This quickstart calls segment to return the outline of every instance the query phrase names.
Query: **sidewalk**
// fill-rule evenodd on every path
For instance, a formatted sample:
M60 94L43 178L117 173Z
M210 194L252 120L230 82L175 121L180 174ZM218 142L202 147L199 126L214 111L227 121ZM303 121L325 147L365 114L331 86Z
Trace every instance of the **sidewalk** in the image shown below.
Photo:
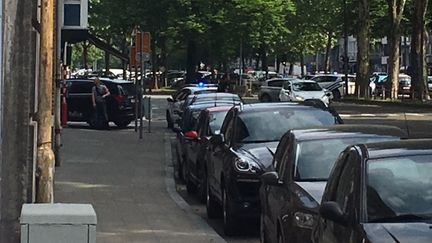
M171 153L164 123L160 117L152 126L153 132L149 134L145 133L142 141L138 141L138 136L132 129L103 131L89 130L85 125L64 129L62 156L62 166L56 169L55 188L55 203L89 203L93 205L96 211L98 219L97 230L97 243L159 242L224 242L222 238L200 218L192 212L190 208L175 191L172 175Z

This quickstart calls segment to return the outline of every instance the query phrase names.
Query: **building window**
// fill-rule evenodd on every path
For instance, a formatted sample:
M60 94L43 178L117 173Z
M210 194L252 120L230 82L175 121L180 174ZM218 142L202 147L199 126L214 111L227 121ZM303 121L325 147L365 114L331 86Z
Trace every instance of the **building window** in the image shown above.
M80 26L81 24L81 9L80 4L65 4L64 7L64 26Z

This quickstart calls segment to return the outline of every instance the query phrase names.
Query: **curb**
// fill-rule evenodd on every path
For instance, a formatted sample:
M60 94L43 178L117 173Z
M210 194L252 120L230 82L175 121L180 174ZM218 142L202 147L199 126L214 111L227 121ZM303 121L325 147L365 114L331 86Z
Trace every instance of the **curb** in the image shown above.
M190 206L178 193L175 186L174 175L174 169L172 165L171 137L168 133L165 133L164 141L165 149L165 179L166 189L171 198L187 215L194 223L194 224L198 226L199 230L203 232L209 238L209 242L220 243L228 243L218 234L217 234L215 230L208 225L206 221L199 216L195 214Z

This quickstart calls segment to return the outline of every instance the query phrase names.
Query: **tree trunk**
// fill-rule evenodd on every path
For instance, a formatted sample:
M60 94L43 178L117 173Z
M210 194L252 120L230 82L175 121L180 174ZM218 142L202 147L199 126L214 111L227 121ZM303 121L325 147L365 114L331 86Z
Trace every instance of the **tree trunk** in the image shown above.
M329 73L330 69L330 54L332 45L333 33L331 30L329 33L328 31L328 36L326 48L324 64L324 71L325 73Z
M189 84L194 83L196 78L196 63L197 65L196 56L196 43L195 41L190 39L188 42L187 49L187 57L186 66L187 64L186 71L187 71L186 78L186 83Z
M412 84L413 98L424 100L429 99L429 95L427 85L427 76L425 56L426 50L425 51L426 42L425 19L427 9L428 1L426 0L416 0L414 4L414 12L412 20L413 29L412 33L411 48L411 72Z
M84 69L88 69L88 50L89 44L88 46L87 41L84 41L83 45L82 43L83 49L83 65Z
M368 0L359 0L359 19L358 42L358 48L357 61L358 65L357 78L360 88L359 90L355 90L360 97L368 97L369 95L369 41L370 37L369 35L370 29L369 6Z
M289 69L288 75L289 73L289 75L293 75L294 67L294 63L292 62L290 62Z
M267 51L265 46L263 44L261 47L260 53L261 51L260 57L261 55L262 67L262 71L264 71L266 76L266 80L268 77L267 78L268 74L268 64Z
M388 10L391 21L390 33L388 37L389 41L389 50L390 54L388 64L389 62L389 82L391 82L391 99L398 99L399 80L400 66L400 62L401 26L401 22L406 1L407 0L387 0L389 6Z
M157 75L158 68L157 66L156 43L156 34L154 33L152 33L153 38L151 38L151 58L152 70L153 76L152 74L153 85L154 83L153 88L155 89L159 89L159 81ZM150 93L151 91L151 85L150 87Z
M301 76L304 76L305 75L304 64L304 54L302 53L300 53L300 60L301 72Z

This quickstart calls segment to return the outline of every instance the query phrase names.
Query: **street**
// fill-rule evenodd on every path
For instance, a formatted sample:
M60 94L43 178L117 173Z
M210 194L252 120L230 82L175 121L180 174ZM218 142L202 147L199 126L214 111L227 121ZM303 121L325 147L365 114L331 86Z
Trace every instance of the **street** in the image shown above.
M64 163L57 168L55 190L56 202L67 203L91 203L95 208L98 218L98 242L215 242L222 241L221 237L229 243L259 242L259 228L256 222L243 222L238 235L226 238L223 233L223 223L221 219L207 220L205 206L200 204L195 196L188 195L184 185L176 179L174 186L173 164L173 150L168 146L175 136L173 132L167 129L165 120L166 96L153 96L153 122L151 135L145 131L143 140L139 140L132 123L127 129L114 129L107 131L90 130L85 123L70 123L64 132ZM395 125L408 130L411 137L432 137L432 113L424 108L408 109L405 122L404 107L335 103L334 106L346 123L366 123Z

